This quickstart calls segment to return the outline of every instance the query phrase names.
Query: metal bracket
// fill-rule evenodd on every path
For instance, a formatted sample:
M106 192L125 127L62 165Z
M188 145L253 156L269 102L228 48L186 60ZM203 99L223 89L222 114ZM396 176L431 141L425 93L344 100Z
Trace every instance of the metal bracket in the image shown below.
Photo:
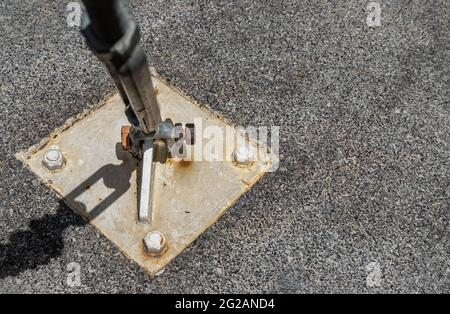
M153 161L154 148L153 145L153 139L145 140L142 147L141 173L141 177L140 182L141 182L140 191L139 195L140 195L138 211L138 219L142 222L150 222L153 200L152 195L153 191L153 187L155 168L155 164Z
M225 211L271 167L274 158L262 147L258 147L252 140L247 143L254 156L259 155L258 160L245 166L238 166L235 161L206 161L168 160L165 164L152 162L155 168L148 167L144 172L147 177L154 175L154 193L140 198L143 203L141 217L150 216L149 224L138 223L138 214L133 215L139 196L137 170L137 160L123 150L119 138L121 127L128 122L123 114L123 102L117 94L89 114L74 120L50 136L45 142L19 155L24 163L63 198L67 205L83 215L122 251L127 256L143 267L151 274L155 274L180 253L203 232L223 215ZM222 120L214 113L202 107L162 81L154 78L163 117L170 117L177 121L196 122L196 141L194 146L187 146L188 153L209 142L200 135L206 128L211 126L224 130L228 127L233 131L236 138L244 138L240 133ZM41 163L47 150L51 150L54 145L58 146L65 159L65 166L57 172L51 171ZM148 143L144 160L144 168L151 160L151 147ZM152 211L145 211L147 201L153 204ZM150 186L141 188L141 194L150 191ZM155 141L153 148L159 144Z

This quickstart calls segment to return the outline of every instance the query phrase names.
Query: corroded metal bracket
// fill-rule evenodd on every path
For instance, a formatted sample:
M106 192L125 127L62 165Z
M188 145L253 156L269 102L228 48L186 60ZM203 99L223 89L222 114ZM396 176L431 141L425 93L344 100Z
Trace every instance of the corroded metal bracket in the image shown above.
M239 167L230 161L204 161L169 160L164 164L157 163L155 169L153 216L150 224L140 224L135 210L138 203L137 162L131 155L123 151L120 136L122 126L128 122L123 114L123 103L119 96L115 95L93 111L79 119L73 120L42 143L23 153L19 156L29 168L62 197L68 206L83 215L120 249L124 254L138 263L151 274L155 274L180 253L203 232L223 215L225 211L269 169L273 160L266 151L250 141L248 147L260 156L265 156L245 167ZM153 78L162 116L189 123L196 122L196 142L192 149L206 141L202 136L202 132L206 127L211 126L224 129L229 125L212 112L202 107L159 79ZM66 159L66 165L58 172L52 172L42 166L42 159L46 151L57 144ZM152 231L161 232L164 236L164 254L157 256L147 254L143 239ZM237 130L232 128L235 137L244 137Z

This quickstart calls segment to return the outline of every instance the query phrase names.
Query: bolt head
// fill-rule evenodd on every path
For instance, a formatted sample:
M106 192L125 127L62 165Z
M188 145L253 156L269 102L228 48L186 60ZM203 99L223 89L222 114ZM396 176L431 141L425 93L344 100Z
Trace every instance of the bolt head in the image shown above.
M236 165L241 166L248 166L254 161L254 157L252 152L248 146L238 146L233 153L233 159Z
M143 241L144 245L144 249L147 255L154 256L160 256L165 253L168 247L167 246L167 242L165 237L161 232L157 231L153 231L149 233L144 237Z
M48 170L53 171L57 171L62 169L65 163L65 159L64 156L60 150L58 146L52 146L50 149L45 152L43 158L42 163Z

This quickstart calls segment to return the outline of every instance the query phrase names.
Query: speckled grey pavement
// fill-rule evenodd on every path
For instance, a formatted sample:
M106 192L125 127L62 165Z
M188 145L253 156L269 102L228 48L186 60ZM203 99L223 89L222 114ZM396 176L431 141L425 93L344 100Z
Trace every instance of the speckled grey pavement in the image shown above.
M277 125L281 127L281 163L279 171L267 175L220 220L154 279L122 254L92 226L85 224L15 158L14 154L38 142L67 119L92 106L114 90L106 71L87 49L77 29L66 25L66 1L35 0L25 1L1 0L0 5L0 101L1 105L0 128L0 292L148 292L171 293L184 292L367 293L378 292L449 293L449 188L450 174L449 35L450 3L446 1L381 1L382 25L371 29L366 24L366 1L282 1L260 0L218 1L131 1L130 5L140 24L144 46L153 66L175 85L239 125ZM67 263L76 262L81 266L81 287L70 287L67 283ZM380 286L367 286L368 265L373 262L381 266Z

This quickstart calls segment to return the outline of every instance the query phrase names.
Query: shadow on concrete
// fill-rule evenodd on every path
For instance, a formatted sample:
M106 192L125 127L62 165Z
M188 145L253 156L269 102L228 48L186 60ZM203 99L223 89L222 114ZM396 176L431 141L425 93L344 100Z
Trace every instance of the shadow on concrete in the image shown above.
M86 211L82 213L87 219L87 221L71 209L61 200L58 208L55 214L47 214L40 219L32 220L29 225L29 229L24 231L15 231L9 237L8 244L0 244L0 279L10 276L15 276L26 270L35 268L49 263L51 259L61 255L64 246L63 231L71 226L80 226L85 224L96 217L107 208L130 188L130 180L132 172L137 168L137 161L127 155L122 149L119 142L116 146L116 156L123 162L118 165L109 164L102 167L68 194L64 197L71 202L86 191L91 186L100 180L108 187L114 191L87 214ZM76 203L81 208L87 208L81 203Z

